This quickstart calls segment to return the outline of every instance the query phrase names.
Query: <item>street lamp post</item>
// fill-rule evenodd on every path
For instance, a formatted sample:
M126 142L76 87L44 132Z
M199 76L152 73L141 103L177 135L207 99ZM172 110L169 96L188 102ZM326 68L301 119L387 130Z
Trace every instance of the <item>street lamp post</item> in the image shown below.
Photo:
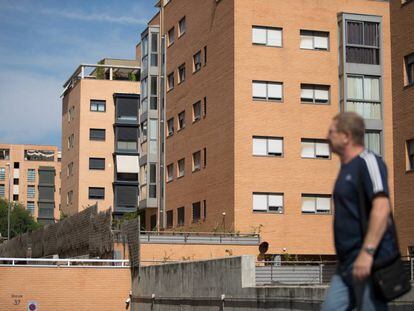
M8 205L8 218L7 222L8 226L8 231L7 237L9 241L10 239L10 222L11 204L12 200L11 199L11 165L12 164L8 163L5 165L8 166L9 170L7 171L9 171L8 182L9 180L8 195L9 200Z

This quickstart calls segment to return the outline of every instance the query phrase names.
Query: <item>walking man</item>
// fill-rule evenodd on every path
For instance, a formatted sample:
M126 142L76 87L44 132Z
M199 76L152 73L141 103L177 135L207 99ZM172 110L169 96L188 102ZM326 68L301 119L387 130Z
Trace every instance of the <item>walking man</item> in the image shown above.
M334 219L334 226L335 246L339 262L338 269L333 277L322 310L330 311L352 310L356 308L363 311L378 310L388 310L386 303L382 301L375 295L372 281L370 277L373 266L383 263L387 263L398 255L398 248L394 236L395 229L390 219L391 208L389 202L389 193L387 179L387 169L381 157L365 149L364 144L365 127L363 119L355 113L345 112L334 117L329 129L328 138L332 151L340 157L341 167L334 188L333 196L335 208ZM365 238L362 233L359 198L359 191L362 187L368 207L367 214L368 227Z

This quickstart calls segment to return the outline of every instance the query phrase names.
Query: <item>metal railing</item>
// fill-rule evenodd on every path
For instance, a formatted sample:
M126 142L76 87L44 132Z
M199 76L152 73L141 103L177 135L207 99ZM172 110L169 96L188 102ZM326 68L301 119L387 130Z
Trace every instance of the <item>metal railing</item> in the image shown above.
M159 232L151 231L142 231L140 235L140 242L143 243L166 244L214 244L237 245L256 245L260 244L260 236L257 234L244 234L228 233L184 232L163 231Z
M65 267L88 268L124 268L129 267L129 260L102 259L66 259L44 258L0 258L0 266L4 266L41 267Z
M328 284L336 271L337 263L336 261L258 261L256 264L256 285L279 285L305 285ZM412 282L414 282L414 258L403 257L403 262L405 266L406 272Z

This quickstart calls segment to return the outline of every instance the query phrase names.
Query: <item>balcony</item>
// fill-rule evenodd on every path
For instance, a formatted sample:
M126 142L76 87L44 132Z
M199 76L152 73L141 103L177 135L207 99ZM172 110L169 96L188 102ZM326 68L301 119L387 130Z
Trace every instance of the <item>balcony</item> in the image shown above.
M79 81L83 79L102 80L112 80L138 82L140 81L140 67L138 66L114 64L115 60L110 60L111 64L80 64L78 67L68 80L63 84L64 90L61 96L65 95L67 91L71 90ZM120 63L128 63L137 64L137 61L127 60L117 61ZM106 62L105 60L100 62Z

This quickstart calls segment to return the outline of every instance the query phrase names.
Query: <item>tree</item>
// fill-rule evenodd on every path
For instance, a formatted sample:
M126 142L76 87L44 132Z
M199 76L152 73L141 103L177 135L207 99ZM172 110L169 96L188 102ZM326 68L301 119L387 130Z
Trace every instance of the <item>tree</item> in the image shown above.
M32 231L42 227L42 225L36 222L36 221L25 207L19 203L13 202L11 207L10 220L10 231L11 239L17 235ZM8 212L8 206L9 202L7 200L0 198L0 232L3 237L7 237L8 223L7 224Z

